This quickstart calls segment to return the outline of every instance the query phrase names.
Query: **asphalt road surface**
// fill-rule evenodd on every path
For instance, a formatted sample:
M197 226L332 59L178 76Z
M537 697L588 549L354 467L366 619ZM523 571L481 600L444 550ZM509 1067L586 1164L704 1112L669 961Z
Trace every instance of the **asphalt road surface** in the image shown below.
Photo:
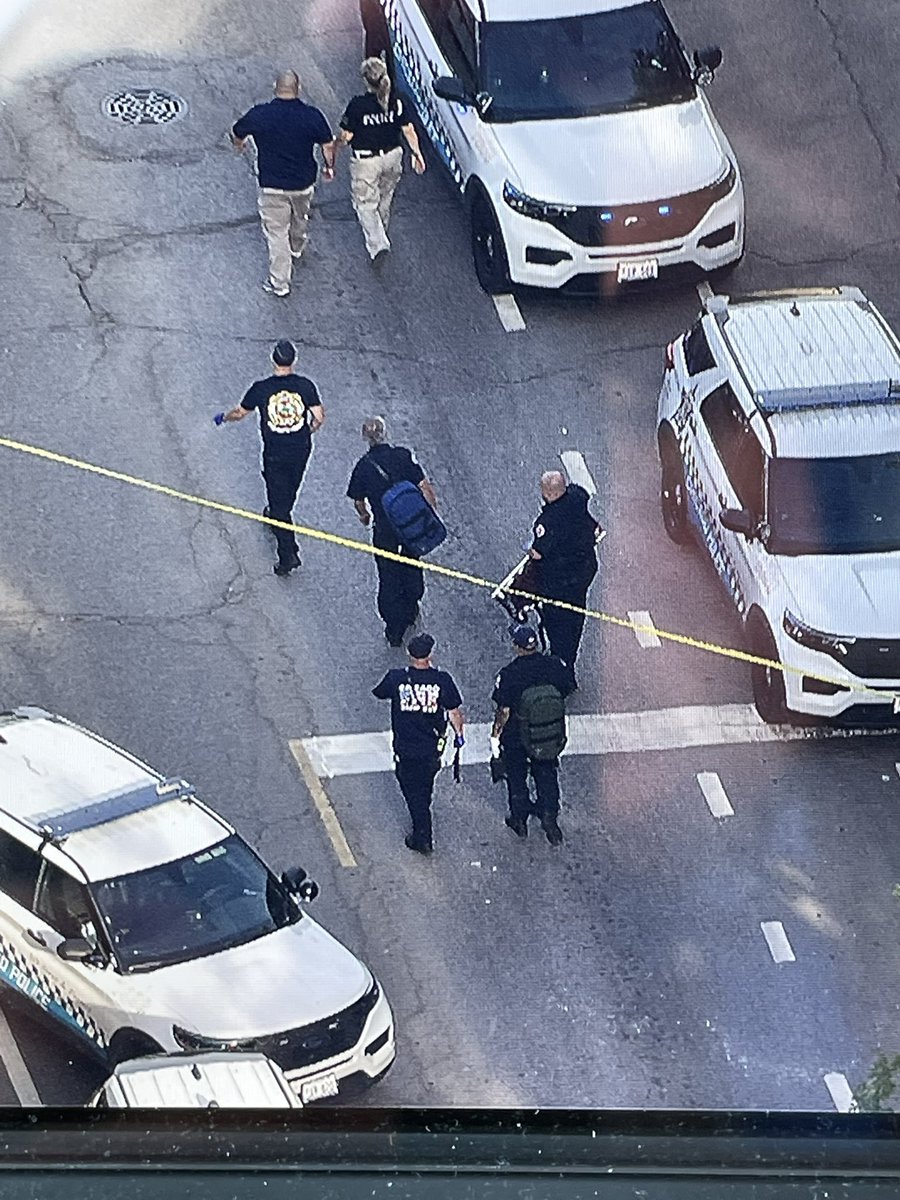
M895 736L758 738L743 664L593 622L585 634L574 712L583 716L588 749L563 763L565 846L514 839L473 737L460 786L445 771L436 796L437 853L425 862L405 851L403 803L373 739L353 739L342 768L309 790L291 747L317 761L317 738L383 732L388 714L369 689L403 655L386 647L374 606L374 567L368 555L310 540L301 572L275 579L271 538L260 525L0 448L0 702L40 704L94 729L168 773L184 774L279 870L301 862L323 887L314 914L377 972L396 1011L399 1058L368 1104L844 1108L880 1050L900 1051L896 987L900 741ZM654 414L665 345L698 311L694 288L652 289L618 303L518 294L523 328L511 333L473 278L463 209L432 154L425 177L405 176L397 199L391 260L372 270L350 205L346 160L316 195L309 250L287 301L262 294L265 259L249 162L232 153L225 132L240 111L268 95L275 68L297 66L307 94L335 122L356 86L362 36L354 1L116 0L9 5L0 19L0 279L6 310L0 372L3 435L256 512L263 503L254 422L217 430L210 419L266 371L273 340L291 336L328 409L295 516L301 522L356 539L361 531L344 491L366 414L385 413L394 441L413 446L434 483L451 533L439 561L496 581L515 561L537 509L539 473L579 454L596 487L595 508L609 531L591 601L598 610L737 647L739 626L708 564L666 541L658 512ZM862 286L897 329L899 100L893 81L900 34L876 0L670 0L669 9L689 46L720 42L726 55L710 98L743 166L749 243L733 289L843 283ZM438 638L437 658L461 682L469 721L486 723L493 675L509 656L504 621L483 590L430 577L422 624ZM84 1103L103 1073L6 1002L0 1024L0 1102ZM175 91L188 105L182 119L162 127L119 126L102 114L103 98L126 87ZM355 866L342 866L315 801L332 806ZM360 747L375 769L358 773Z

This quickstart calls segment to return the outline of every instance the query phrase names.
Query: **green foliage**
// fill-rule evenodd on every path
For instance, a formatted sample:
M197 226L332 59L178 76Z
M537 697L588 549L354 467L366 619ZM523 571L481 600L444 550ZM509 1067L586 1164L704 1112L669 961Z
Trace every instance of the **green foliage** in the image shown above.
M892 1112L897 1111L895 1094L900 1083L900 1054L889 1055L879 1052L867 1078L854 1090L854 1112Z

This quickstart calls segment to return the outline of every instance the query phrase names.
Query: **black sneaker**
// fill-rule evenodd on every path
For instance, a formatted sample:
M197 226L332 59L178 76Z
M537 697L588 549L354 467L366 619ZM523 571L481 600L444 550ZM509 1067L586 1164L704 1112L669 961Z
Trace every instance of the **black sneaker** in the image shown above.
M401 648L403 644L402 635L396 638L392 637L386 632L385 635L386 640L389 646L393 648Z
M542 821L542 826L548 841L552 845L560 845L563 841L563 835L555 818L550 818Z
M505 824L521 839L527 838L527 821L524 819L518 819L510 816L505 818Z
M278 576L287 576L294 570L301 566L301 561L299 555L295 555L294 557L286 562L277 561L273 568L274 574Z
M433 845L420 842L414 839L412 835L408 835L405 839L405 845L411 850L424 855L429 855L433 853Z

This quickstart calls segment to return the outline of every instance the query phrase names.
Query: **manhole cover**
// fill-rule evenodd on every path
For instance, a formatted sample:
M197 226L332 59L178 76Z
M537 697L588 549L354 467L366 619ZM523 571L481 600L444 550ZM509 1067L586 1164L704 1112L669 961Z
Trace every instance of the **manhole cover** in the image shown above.
M174 94L159 89L147 88L134 88L118 92L106 98L103 103L103 111L109 118L128 125L153 124L165 124L181 118L187 110L186 101Z

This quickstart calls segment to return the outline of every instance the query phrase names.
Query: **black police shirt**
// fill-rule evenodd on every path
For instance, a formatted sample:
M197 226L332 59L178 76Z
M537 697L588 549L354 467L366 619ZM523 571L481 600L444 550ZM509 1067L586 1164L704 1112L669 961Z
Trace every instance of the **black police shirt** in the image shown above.
M332 142L333 134L322 112L299 99L275 98L268 102L254 106L233 125L232 132L238 138L253 137L257 150L258 180L260 187L287 190L304 190L316 183L317 167L313 154L314 146Z
M574 683L571 672L559 657L536 652L518 656L500 671L496 679L492 699L497 706L510 709L510 716L501 736L504 742L521 742L516 710L524 691L530 687L543 684L550 684L557 688L564 698L573 691Z
M321 401L315 384L308 378L291 373L286 375L274 375L254 383L241 401L240 406L247 411L258 409L265 456L275 459L291 459L299 455L308 454L311 446L311 435L309 425L309 409L320 405Z
M374 447L358 461L352 471L346 494L352 501L367 500L371 506L376 532L390 534L391 530L381 503L381 497L394 484L405 480L419 485L425 477L423 470L408 448L382 443ZM387 475L386 480L373 463Z
M353 135L351 148L355 150L378 151L388 151L401 145L401 127L410 123L411 118L407 113L403 100L398 96L392 95L385 113L376 96L370 92L351 99L340 121L340 127Z
M432 668L410 668L390 670L373 690L373 695L379 699L390 699L394 754L401 758L428 758L438 754L438 739L444 734L447 724L447 711L461 706L462 698L454 681L449 673Z
M545 504L533 527L533 546L541 555L538 575L541 594L565 600L568 592L586 589L596 573L597 563L595 548L598 524L587 510L588 494L580 485L570 484L564 494L556 500Z

